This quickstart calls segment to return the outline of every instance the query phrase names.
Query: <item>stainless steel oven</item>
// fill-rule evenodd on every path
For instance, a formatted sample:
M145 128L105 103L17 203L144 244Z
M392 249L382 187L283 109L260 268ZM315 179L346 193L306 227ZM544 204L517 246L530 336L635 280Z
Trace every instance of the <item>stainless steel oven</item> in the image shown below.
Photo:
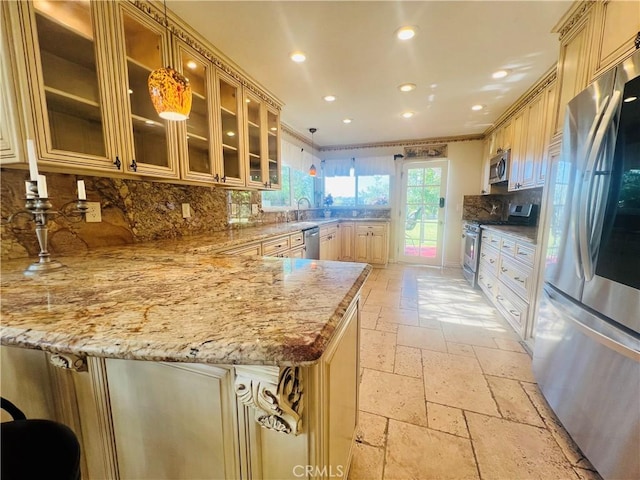
M473 288L476 286L477 271L478 265L478 259L480 240L480 226L476 223L464 223L463 228L462 237L464 245L463 262L463 274Z

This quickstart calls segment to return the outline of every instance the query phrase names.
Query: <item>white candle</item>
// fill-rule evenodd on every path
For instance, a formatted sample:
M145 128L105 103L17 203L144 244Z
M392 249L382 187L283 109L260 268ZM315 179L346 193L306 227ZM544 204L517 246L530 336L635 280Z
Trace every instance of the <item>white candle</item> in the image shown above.
M32 139L27 139L27 149L29 166L30 176L31 181L37 181L38 179L37 156L36 157L35 144Z
M85 184L84 180L78 180L77 183L78 195L78 199L81 200L86 200L86 195Z
M38 189L38 196L41 198L48 198L47 186L46 181L46 177L43 175L38 175L37 181Z

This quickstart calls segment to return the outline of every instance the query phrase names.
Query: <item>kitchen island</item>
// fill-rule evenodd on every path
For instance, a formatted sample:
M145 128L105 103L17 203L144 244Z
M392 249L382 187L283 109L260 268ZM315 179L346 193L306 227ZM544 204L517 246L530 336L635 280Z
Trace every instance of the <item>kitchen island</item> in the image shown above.
M2 306L2 395L22 407L29 418L52 418L71 426L80 438L83 451L83 478L300 478L327 478L347 471L357 423L359 320L359 291L372 267L363 264L242 256L216 256L198 252L179 241L95 250L84 255L59 258L66 267L37 276L23 276L24 260L3 262L1 284Z

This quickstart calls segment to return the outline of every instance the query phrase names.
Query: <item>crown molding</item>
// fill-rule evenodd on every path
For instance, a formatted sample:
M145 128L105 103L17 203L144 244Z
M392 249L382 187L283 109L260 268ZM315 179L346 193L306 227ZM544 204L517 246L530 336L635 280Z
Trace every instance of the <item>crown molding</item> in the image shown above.
M245 88L274 108L280 111L284 103L269 93L255 82L237 66L218 51L209 43L192 29L176 15L172 12L168 11L167 15L172 23L167 27L173 35L184 42L214 64L216 68L218 68L237 81ZM165 17L158 5L154 5L150 0L129 0L130 3L152 20L164 27L165 25Z
M410 140L403 140L384 142L344 145L331 145L318 148L320 152L343 150L354 150L372 148L397 147L405 147L431 145L481 140L484 140L484 134L474 134L468 135L442 137L438 137Z
M577 0L569 9L552 30L553 33L559 33L559 39L561 43L565 36L570 32L572 28L582 20L586 14L593 6L596 2L593 0Z
M310 139L305 136L288 125L282 122L281 121L280 126L282 132L299 141L311 148L312 146Z
M520 110L528 104L537 96L547 89L549 85L556 81L557 77L557 66L553 65L550 69L519 98L495 121L493 126L486 130L483 135L486 137L499 128L500 128L516 114Z

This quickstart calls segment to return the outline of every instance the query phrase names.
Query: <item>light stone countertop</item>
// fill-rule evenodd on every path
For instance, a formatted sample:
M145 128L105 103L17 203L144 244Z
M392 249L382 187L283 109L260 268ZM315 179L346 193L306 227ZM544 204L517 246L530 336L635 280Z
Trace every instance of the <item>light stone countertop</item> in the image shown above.
M79 256L57 257L66 267L43 274L26 277L22 272L32 259L3 261L0 285L2 323L0 331L2 345L31 348L60 353L141 360L254 365L302 365L314 363L323 353L345 312L356 296L371 270L368 264L244 256L218 256L196 252L197 240L182 239L99 249ZM246 229L233 231L232 239L220 239L225 242L254 237ZM260 233L268 236L280 233L282 228L300 229L293 224L279 225L276 233ZM209 240L219 239L216 233Z

